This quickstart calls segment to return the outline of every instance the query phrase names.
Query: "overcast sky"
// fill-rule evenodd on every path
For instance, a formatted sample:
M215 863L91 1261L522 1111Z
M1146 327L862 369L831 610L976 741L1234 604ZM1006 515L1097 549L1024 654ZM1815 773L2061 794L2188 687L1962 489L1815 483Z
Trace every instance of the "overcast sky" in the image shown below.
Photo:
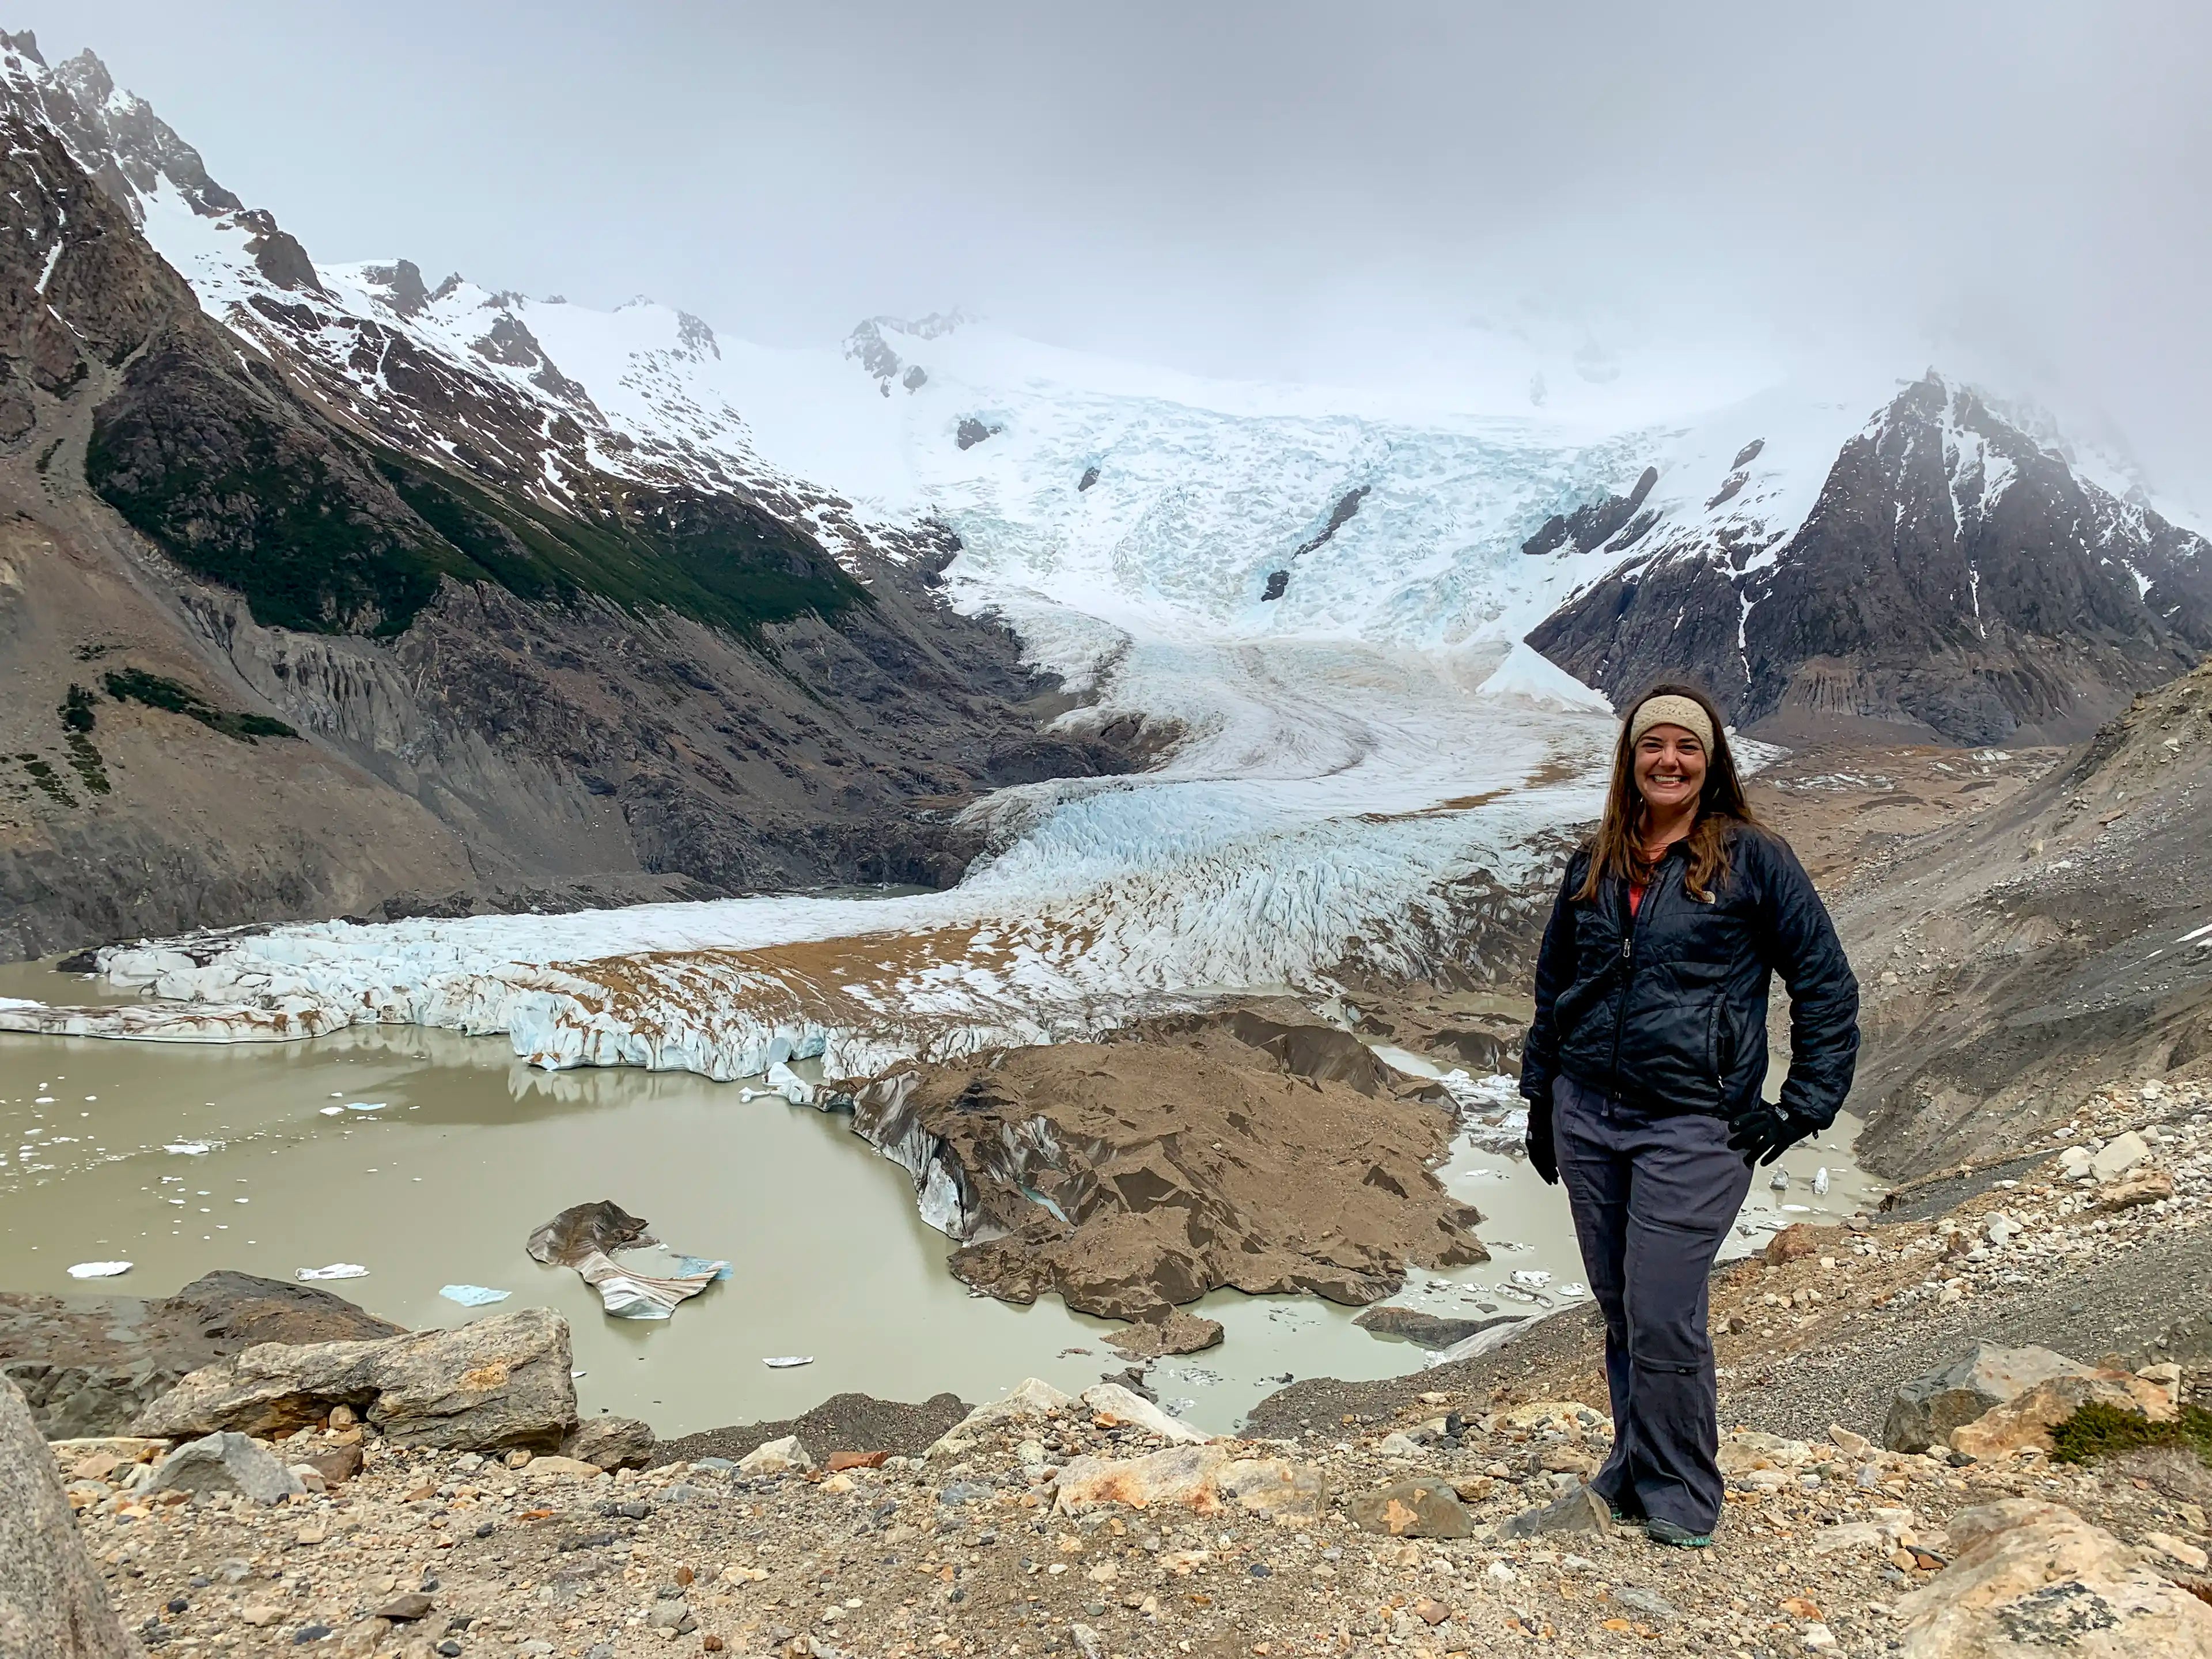
M50 61L88 44L202 152L216 179L279 217L322 260L401 256L495 285L605 305L644 292L767 343L831 342L864 315L962 306L1039 337L1213 372L1335 380L1388 374L1406 342L1482 320L1547 319L1613 347L1654 340L1770 343L1784 350L1915 350L2045 397L2076 420L2108 415L2163 483L2212 503L2212 332L2204 321L2212 158L2206 7L2174 3L305 3L298 0L11 0L9 27L34 27Z

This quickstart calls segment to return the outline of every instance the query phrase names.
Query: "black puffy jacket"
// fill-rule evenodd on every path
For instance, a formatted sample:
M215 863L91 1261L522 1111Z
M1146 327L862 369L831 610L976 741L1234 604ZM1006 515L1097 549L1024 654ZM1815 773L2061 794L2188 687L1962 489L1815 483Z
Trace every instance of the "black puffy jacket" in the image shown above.
M1780 975L1791 997L1791 1064L1778 1103L1816 1129L1828 1127L1852 1083L1858 1045L1856 982L1825 907L1798 860L1781 839L1746 825L1733 831L1709 902L1686 890L1686 854L1679 842L1662 859L1632 919L1626 881L1608 877L1589 900L1577 897L1591 853L1587 847L1570 860L1540 951L1535 981L1535 1016L1524 1047L1522 1094L1548 1109L1553 1077L1562 1071L1587 1086L1661 1112L1697 1112L1738 1119L1758 1106L1767 1066L1766 1027L1770 973Z

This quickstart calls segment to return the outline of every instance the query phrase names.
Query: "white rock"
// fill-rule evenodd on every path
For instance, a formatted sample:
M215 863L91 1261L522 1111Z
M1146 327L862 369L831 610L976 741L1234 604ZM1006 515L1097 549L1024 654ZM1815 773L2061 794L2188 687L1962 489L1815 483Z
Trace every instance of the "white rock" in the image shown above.
M1003 1423L1041 1417L1070 1407L1076 1403L1073 1398L1040 1379L1031 1377L1022 1382L1003 1399L980 1406L928 1448L926 1457L956 1456L967 1449L982 1432Z
M1095 1412L1108 1414L1136 1425L1170 1442L1195 1443L1212 1437L1187 1424L1120 1384L1102 1383L1085 1390L1080 1399Z
M738 1461L737 1468L748 1475L777 1474L812 1469L816 1465L808 1450L796 1436L788 1436L765 1443Z
M2141 1134L2130 1131L2112 1139L2092 1158L2089 1166L2092 1176L2100 1182L2112 1180L2132 1168L2148 1156L2148 1147Z

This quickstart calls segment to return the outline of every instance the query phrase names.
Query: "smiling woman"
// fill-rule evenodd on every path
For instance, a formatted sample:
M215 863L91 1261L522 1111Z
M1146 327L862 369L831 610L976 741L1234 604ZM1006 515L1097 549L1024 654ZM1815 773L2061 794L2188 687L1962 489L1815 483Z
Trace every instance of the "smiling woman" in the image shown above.
M1547 1182L1565 1182L1590 1286L1606 1317L1607 1376L1619 1437L1589 1489L1662 1545L1705 1546L1721 1512L1715 1370L1705 1320L1707 1275L1758 1164L1829 1127L1848 1091L1858 1046L1856 985L1824 907L1793 852L1748 812L1719 713L1695 688L1662 684L1632 706L1617 747L1607 812L1595 839L1571 859L1540 955L1521 1090L1529 1101L1528 1158ZM1767 984L1778 971L1792 999L1792 1062L1778 1104L1764 1100Z

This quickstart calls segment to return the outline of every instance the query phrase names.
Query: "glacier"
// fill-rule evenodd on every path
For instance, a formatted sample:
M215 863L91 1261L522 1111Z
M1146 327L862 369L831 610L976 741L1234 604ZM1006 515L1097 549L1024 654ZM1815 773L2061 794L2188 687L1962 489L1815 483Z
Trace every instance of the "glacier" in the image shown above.
M361 1022L412 1022L506 1036L542 1066L629 1064L740 1078L799 1057L856 1076L896 1058L1095 1033L1143 1012L1239 990L1328 991L1351 976L1476 967L1530 904L1567 826L1594 813L1615 726L1606 702L1522 643L1528 629L1627 555L1607 546L1531 556L1521 545L1547 519L1657 475L1644 504L1673 544L1774 547L1802 521L1838 448L1887 394L1881 376L1800 386L1749 361L1672 381L1632 357L1598 378L1498 336L1496 362L1392 390L1225 381L1036 343L963 314L868 319L836 346L760 347L647 299L606 311L422 274L399 258L291 267L262 259L276 226L210 184L180 140L125 171L134 216L215 319L384 440L457 465L441 410L410 402L421 383L468 402L471 441L556 509L580 470L745 492L810 528L834 556L909 556L925 526L960 543L943 580L951 604L1004 619L1036 665L1062 677L1070 730L1137 713L1177 740L1153 772L1014 787L976 803L991 849L951 891L869 899L787 895L582 914L299 926L105 950L102 970L147 1000L111 1009L0 1008L0 1027L173 1041L292 1040ZM119 91L76 130L120 148L134 101ZM48 72L11 52L0 64L9 96L35 104ZM1563 389L1541 409L1523 392L1534 372Z

